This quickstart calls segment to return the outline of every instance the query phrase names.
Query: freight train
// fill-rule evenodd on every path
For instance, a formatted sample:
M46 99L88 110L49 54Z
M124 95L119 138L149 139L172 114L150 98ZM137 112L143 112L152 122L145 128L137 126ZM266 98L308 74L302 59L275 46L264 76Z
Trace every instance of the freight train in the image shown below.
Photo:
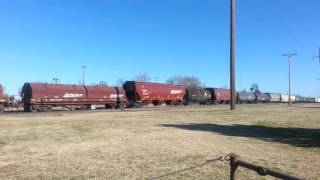
M14 99L5 96L3 88L0 83L0 112L2 112L7 108L21 105L26 112L43 112L50 111L55 107L65 107L71 109L94 109L98 105L107 108L111 108L142 107L148 105L162 105L162 104L178 106L179 105L186 105L197 104L202 105L223 104L230 103L231 99L229 89L217 88L192 88L179 85L132 81L126 81L122 87L110 87L102 84L95 86L58 84L40 83L25 83L22 88L21 95L22 99L20 104L14 103ZM289 96L285 94L269 93L237 92L237 103L285 103L289 101ZM320 102L320 98L310 98L298 96L290 96L292 102L299 103L311 103Z

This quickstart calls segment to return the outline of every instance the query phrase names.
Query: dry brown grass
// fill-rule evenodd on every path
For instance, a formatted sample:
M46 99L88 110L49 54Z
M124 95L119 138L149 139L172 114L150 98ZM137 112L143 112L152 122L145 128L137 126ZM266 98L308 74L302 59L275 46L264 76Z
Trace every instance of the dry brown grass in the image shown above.
M245 160L308 179L317 179L320 175L319 169L320 163L320 108L304 108L300 105L289 109L284 105L257 105L251 106L243 105L235 112L229 112L226 106L217 106L202 108L193 108L156 110L132 112L115 112L73 113L61 112L44 114L24 115L0 115L0 179L144 179L184 168L204 162L209 159L232 152L239 154ZM218 162L208 166L174 176L166 179L228 179L229 168L227 163ZM237 176L241 179L264 179L246 170L240 169Z

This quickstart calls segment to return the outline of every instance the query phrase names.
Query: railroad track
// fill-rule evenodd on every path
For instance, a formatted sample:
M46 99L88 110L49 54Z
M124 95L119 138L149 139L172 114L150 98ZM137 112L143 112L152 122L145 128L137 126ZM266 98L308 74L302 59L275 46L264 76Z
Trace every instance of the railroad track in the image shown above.
M7 111L3 113L0 113L0 117L11 116L19 117L32 116L53 116L51 115L60 116L70 114L81 114L105 112L137 112L158 111L165 111L191 109L200 109L215 108L226 109L230 106L227 104L220 104L218 105L199 105L177 106L156 106L152 107L134 108L127 108L122 110L120 109L106 109L84 110L86 109L80 110L55 110L48 112L38 112L34 113L28 112L24 112L23 110L13 111ZM271 104L238 104L238 106L242 107L263 106L286 106L286 104L281 104L277 103ZM320 108L320 106L313 106L316 107ZM302 106L295 106L298 107L304 107ZM318 105L320 104L316 104L314 105ZM293 108L295 107L294 105Z
M53 115L58 114L56 115L71 114L91 113L104 112L136 112L155 111L166 111L171 110L188 109L192 108L193 109L203 109L213 107L218 107L223 108L221 107L226 107L229 105L214 105L210 106L200 105L191 105L187 106L159 106L153 107L133 108L127 108L122 110L120 109L105 109L85 110L55 110L48 112L38 112L34 113L28 112L24 112L23 110L13 111L7 111L1 114L0 115L1 116L35 116L39 115L40 116L49 115Z

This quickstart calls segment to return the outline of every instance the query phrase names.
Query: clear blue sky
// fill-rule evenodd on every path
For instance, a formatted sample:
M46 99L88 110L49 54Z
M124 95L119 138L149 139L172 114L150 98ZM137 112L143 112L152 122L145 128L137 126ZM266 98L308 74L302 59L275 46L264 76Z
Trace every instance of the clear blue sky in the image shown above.
M59 77L62 83L77 83L81 78L81 67L84 63L88 68L87 83L97 83L103 80L113 85L119 77L128 81L141 72L146 72L152 77L159 77L162 82L171 76L184 75L192 75L198 77L208 86L221 87L229 84L229 0L49 0L0 0L0 59L1 63L0 82L5 85L7 92L15 95L24 82L32 81L51 82L53 77ZM320 64L311 58L317 54L317 49L320 45L320 22L319 0L266 0L262 1L252 0L237 0L237 88L249 88L252 83L258 83L262 91L287 92L287 81L288 73L287 58L280 56L289 51L299 52L298 56L294 58L292 67L293 75L293 93L308 96L320 96Z

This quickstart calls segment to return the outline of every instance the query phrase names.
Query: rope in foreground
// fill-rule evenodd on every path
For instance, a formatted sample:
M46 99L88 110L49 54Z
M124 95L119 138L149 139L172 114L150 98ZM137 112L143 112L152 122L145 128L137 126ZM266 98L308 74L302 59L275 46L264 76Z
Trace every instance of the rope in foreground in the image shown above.
M296 177L286 174L279 172L260 166L253 164L240 160L240 157L235 154L231 153L225 156L218 156L220 157L214 159L208 160L204 163L194 166L177 171L168 173L160 176L149 178L147 179L150 180L156 180L175 175L198 168L209 165L210 164L216 162L222 162L226 161L230 162L230 180L235 180L236 170L237 172L238 167L243 167L250 170L257 172L260 176L270 176L285 180L301 180L301 178Z

